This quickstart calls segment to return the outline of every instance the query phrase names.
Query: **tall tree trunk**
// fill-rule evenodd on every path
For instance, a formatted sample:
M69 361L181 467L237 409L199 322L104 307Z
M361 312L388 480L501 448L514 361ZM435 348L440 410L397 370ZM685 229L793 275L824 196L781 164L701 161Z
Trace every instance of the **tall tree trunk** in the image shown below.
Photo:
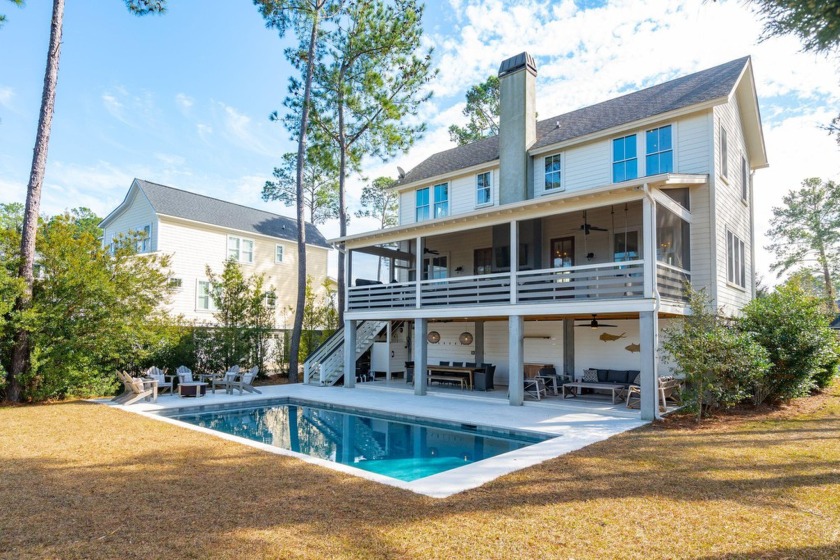
M828 259L824 245L820 242L819 249L819 261L822 268L825 286L826 294L830 311L834 313L837 309L836 296L830 270L828 264Z
M18 274L25 282L24 290L16 302L15 310L21 312L31 305L33 291L35 247L41 196L47 158L50 133L55 101L63 26L64 0L54 0L53 5L50 39L46 65L39 120L27 193L21 244L21 262ZM20 378L29 366L30 348L29 332L22 328L16 332L12 358L11 371L7 377L6 400L16 402L20 400L21 392Z
M347 147L344 126L344 107L343 92L341 88L344 81L343 68L338 79L338 139L340 153L339 170L339 216L340 238L346 236L347 222L345 195L345 190L347 159ZM346 282L350 280L345 278L345 261L347 257L344 251L338 251L338 324L343 327L346 291Z
M306 289L306 229L303 184L303 172L306 153L307 131L309 116L311 88L314 64L315 45L319 21L319 7L313 14L312 25L308 49L304 95L302 108L298 147L298 155L296 169L296 204L298 228L298 280L295 317L290 345L289 376L290 383L297 383L300 345L305 307Z

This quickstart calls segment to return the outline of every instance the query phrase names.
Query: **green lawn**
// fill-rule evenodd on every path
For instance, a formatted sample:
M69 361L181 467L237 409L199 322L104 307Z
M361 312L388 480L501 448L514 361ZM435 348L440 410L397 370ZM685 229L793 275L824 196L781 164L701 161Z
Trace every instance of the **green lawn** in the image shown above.
M840 385L829 394L801 401L784 411L744 419L728 418L697 427L672 421L634 431L440 501L98 405L80 403L0 408L0 558L384 558L388 559L675 558L719 559L750 558L840 559Z

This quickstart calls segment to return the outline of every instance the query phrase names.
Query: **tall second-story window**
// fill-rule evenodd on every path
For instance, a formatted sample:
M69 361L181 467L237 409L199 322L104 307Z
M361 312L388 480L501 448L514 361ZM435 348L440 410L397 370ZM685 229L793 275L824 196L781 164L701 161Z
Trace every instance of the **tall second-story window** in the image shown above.
M613 182L620 182L636 178L638 177L638 168L636 142L636 134L624 137L613 140Z
M215 301L213 297L213 287L211 283L207 281L202 281L200 279L197 283L196 298L196 309L199 310L215 311L217 309Z
M476 206L481 206L492 203L492 193L491 172L487 172L476 175Z
M151 251L151 225L145 225L140 231L141 235L136 244L136 249L138 253L146 253Z
M726 129L722 126L720 128L720 157L721 161L720 166L721 171L720 172L722 177L727 178L728 176L728 142Z
M275 247L275 263L279 264L283 262L284 256L284 246L279 244L278 243Z
M748 201L749 193L749 179L748 168L746 159L742 155L741 162L741 197L744 202Z
M240 263L244 263L248 264L253 263L254 257L254 241L249 239L232 236L228 236L228 258L236 261Z
M443 183L434 186L434 218L441 218L449 215L449 206L448 183Z
M727 229L727 282L743 288L746 288L745 261L745 243L736 235Z
M671 125L670 125L646 131L646 176L672 172L673 168L672 129Z
M429 198L430 190L427 186L427 188L416 190L416 221L418 222L428 220L430 216L430 202Z
M545 158L545 185L544 187L546 191L560 189L561 187L561 154L556 154Z

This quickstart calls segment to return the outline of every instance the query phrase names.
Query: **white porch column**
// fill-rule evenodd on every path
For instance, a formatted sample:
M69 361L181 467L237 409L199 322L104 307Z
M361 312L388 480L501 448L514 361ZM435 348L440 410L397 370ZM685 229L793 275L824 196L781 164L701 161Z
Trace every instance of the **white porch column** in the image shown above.
M343 364L344 380L344 387L351 388L355 387L355 375L356 359L355 355L356 343L356 331L357 325L355 320L344 320L344 344L343 348L344 356Z
M658 377L657 366L658 328L658 317L655 311L640 312L639 322L640 326L641 387L641 397L640 408L642 420L653 420L659 417L658 406Z
M644 272L643 285L643 293L645 298L653 298L656 279L656 257L657 253L656 238L656 204L649 195L642 198L643 208L643 221L642 225L643 241Z
M424 258L424 246L422 237L418 236L416 240L415 271L415 283L416 290L415 294L416 300L416 308L421 308L421 286L420 282L423 276Z
M392 323L389 319L387 326L386 334L387 348L386 375L386 381L391 382L391 354L392 332Z
M514 219L510 224L510 301L511 304L516 304L518 295L517 292L518 253L518 222Z
M511 406L522 406L524 399L524 320L522 316L514 315L508 317L509 327L509 401Z
M414 394L420 396L426 395L427 390L427 319L417 318L414 321Z
M344 263L344 272L345 294L347 294L344 299L344 313L349 310L349 288L352 287L352 250L346 248Z

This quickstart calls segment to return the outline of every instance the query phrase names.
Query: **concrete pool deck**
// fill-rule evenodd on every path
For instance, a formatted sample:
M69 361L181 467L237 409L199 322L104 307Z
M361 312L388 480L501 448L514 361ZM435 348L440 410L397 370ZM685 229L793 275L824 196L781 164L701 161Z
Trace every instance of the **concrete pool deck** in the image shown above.
M481 485L498 477L551 459L645 424L636 412L624 410L596 400L568 403L552 399L535 402L527 401L524 406L511 406L499 398L484 398L473 394L433 393L419 397L409 391L389 388L372 384L359 384L353 391L338 387L318 387L299 384L266 386L259 387L263 394L227 394L220 392L196 399L165 395L159 397L156 403L142 402L127 406L116 405L107 401L97 401L117 408L261 449L273 453L295 457L304 461L432 497L441 498ZM248 404L257 401L278 398L291 398L422 418L506 429L531 431L559 436L524 448L411 482L405 482L373 473L185 423L157 414L168 409L200 407L236 403Z

